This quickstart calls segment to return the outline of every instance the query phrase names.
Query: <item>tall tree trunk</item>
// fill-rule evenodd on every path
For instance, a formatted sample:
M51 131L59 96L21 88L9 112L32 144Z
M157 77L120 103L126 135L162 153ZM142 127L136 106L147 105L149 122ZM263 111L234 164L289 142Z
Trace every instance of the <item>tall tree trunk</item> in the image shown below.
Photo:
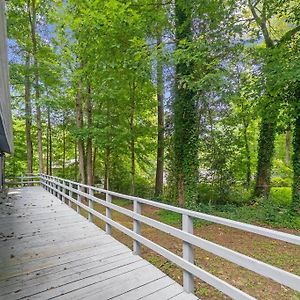
M291 129L289 125L285 135L285 162L287 166L290 165L291 157L290 153L291 145Z
M38 63L37 52L36 29L36 0L28 0L27 3L28 9L28 13L30 24L31 31L32 51L34 67L34 76L35 86L34 84L35 91L36 113L37 132L38 146L39 169L39 173L43 173L44 169L43 158L42 132L42 120L40 102L39 104L40 97L39 76Z
M272 160L274 152L275 130L275 122L271 122L269 118L263 117L261 123L260 130L260 134L258 146L258 159L256 180L256 184L254 194L257 197L269 197L271 176Z
M63 156L62 171L62 175L64 179L65 176L65 172L66 156L66 135L65 120L65 116L63 116Z
M51 118L51 114L50 107L48 107L47 110L47 129L49 144L48 155L47 159L49 164L49 166L47 166L47 171L50 176L52 176L52 141L52 131Z
M135 126L134 122L135 114L135 84L133 84L132 91L132 95L130 113L130 142L131 162L131 195L134 195L135 191Z
M155 196L158 197L163 193L163 182L164 160L164 93L163 70L163 66L160 58L158 55L157 60L156 74L157 80L157 110L158 108L157 115L158 126L157 131L157 159L156 170L155 191ZM157 34L157 51L161 47L162 41L162 34L160 30Z
M32 116L32 109L30 95L30 88L31 90L30 79L29 71L30 65L30 57L29 53L26 54L25 71L25 129L26 133L27 155L27 173L32 175L33 171L33 150L31 134Z
M79 160L79 166L80 182L85 184L86 183L85 176L85 161L84 146L84 142L83 140L80 136L77 141ZM77 93L76 98L76 124L78 129L81 130L83 127L83 116L82 103L81 84L79 84Z
M87 139L86 147L87 165L87 184L89 185L93 185L93 164L92 145L91 129L92 127L92 109L91 94L91 90L89 85L88 84L87 91L86 107L87 125L89 132Z
M192 206L197 200L197 187L199 174L198 149L198 142L197 113L197 109L195 97L195 93L184 81L184 77L192 75L194 66L186 61L181 61L176 64L174 112L174 143L175 167L177 187L178 201L181 206ZM192 40L192 19L191 15L192 9L192 4L187 1L176 0L175 3L175 14L176 34L177 48L180 41L184 40L188 42Z
M78 163L77 153L78 149L77 140L75 140L74 145L74 181L77 181L78 179L77 165Z
M248 188L250 187L251 179L251 156L249 144L248 137L247 127L245 127L244 130L244 139L245 143L246 159L246 187Z
M93 171L93 179L95 183L96 172L96 168L97 154L97 147L94 147L93 156L93 163L92 167Z
M276 117L272 119L271 117L267 118L266 115L269 115L267 105L263 113L260 130L260 136L259 140L258 159L256 179L256 184L254 192L254 196L259 197L269 197L271 176L272 160L274 152L275 135ZM274 43L270 36L267 26L266 8L267 0L263 1L261 13L257 14L257 8L253 6L251 1L249 0L248 3L253 16L255 21L260 28L264 38L265 43L267 48L272 48L274 45Z
M293 138L293 166L294 176L293 181L292 202L292 207L295 212L300 213L300 109L298 109L298 114L295 122Z
M107 130L106 135L105 155L104 164L104 189L107 189L107 191L110 187L110 167L111 145L111 133L110 131L112 130L111 121L111 109L110 105L111 105L110 101L107 101L106 104L106 123L109 124L109 130Z
M110 186L109 184L110 178L110 147L108 146L106 146L105 151L105 162L104 160L105 166L105 172L104 185L104 189L106 189L108 190Z
M46 138L46 174L49 175L49 132L48 121L47 122ZM48 119L48 117L46 118Z

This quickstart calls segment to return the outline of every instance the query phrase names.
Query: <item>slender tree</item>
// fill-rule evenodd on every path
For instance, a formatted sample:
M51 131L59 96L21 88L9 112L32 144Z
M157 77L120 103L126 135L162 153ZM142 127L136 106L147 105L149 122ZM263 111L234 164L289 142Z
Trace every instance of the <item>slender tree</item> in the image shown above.
M36 115L37 134L38 146L39 168L39 173L43 173L44 170L43 155L42 128L42 119L40 101L40 94L39 71L39 67L37 53L37 43L36 28L37 24L36 19L37 15L36 0L28 0L27 3L28 14L31 32L32 50L33 61L34 71L34 80L35 84L34 85L35 93Z
M91 131L92 127L92 107L91 92L91 88L89 84L88 84L87 88L86 103L86 112L87 122L88 134L86 142L86 158L87 164L86 162L87 176L87 184L89 185L93 185L93 161L92 146L93 148L92 141L92 135Z
M82 136L82 132L80 132L78 138L77 137L77 142L79 161L79 166L80 182L82 183L86 183L85 168L85 160L84 141ZM82 85L80 81L79 81L77 89L76 98L75 96L76 112L76 124L78 129L81 130L83 129L83 117L82 96Z
M31 133L32 119L32 108L30 96L31 87L29 70L30 66L30 57L29 53L26 53L25 66L25 97L24 95L25 101L25 130L26 134L27 154L27 173L32 175L33 171L33 149Z

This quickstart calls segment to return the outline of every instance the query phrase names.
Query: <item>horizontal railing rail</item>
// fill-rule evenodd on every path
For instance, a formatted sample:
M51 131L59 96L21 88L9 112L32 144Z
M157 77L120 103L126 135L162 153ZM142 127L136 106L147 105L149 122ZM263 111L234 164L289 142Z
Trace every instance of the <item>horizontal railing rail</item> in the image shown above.
M27 186L31 186L40 184L40 175L38 174L31 174L27 175L21 174L21 176L10 177L6 177L5 180L5 185L11 187L16 186L20 186L22 187Z
M81 208L87 211L89 220L93 222L93 217L97 217L106 223L106 233L111 234L112 226L129 236L133 239L133 250L135 254L140 254L142 244L171 261L183 269L183 283L184 289L188 292L194 292L194 277L199 278L234 299L254 299L253 297L240 290L221 279L207 272L194 264L194 247L200 248L258 274L271 279L296 291L300 291L300 277L296 275L240 253L204 239L193 234L193 219L201 219L261 235L296 245L300 245L300 237L298 236L261 227L234 221L227 219L197 212L137 197L130 196L83 184L69 180L47 175L41 175L41 183L44 188L65 202L67 201L70 207L73 202L77 207L79 213ZM175 237L183 241L183 253L182 258L141 235L141 224L143 223ZM182 229L179 229L142 215L141 208L141 204L144 204L175 212L182 215ZM114 210L133 219L133 230L131 230L112 219L112 211ZM133 202L133 211L112 203L112 196L119 198L127 199ZM94 203L98 203L106 208L105 216L94 209ZM105 194L105 200L95 196L95 192ZM88 200L87 205L82 202L82 198Z

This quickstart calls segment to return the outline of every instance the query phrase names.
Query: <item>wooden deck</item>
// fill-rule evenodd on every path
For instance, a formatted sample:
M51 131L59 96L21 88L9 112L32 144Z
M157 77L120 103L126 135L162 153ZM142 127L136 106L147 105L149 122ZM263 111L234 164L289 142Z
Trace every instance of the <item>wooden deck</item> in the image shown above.
M12 190L6 199L0 199L0 299L6 300L15 299L50 299L54 298L63 299L126 299L130 300L139 299L180 299L189 300L197 299L194 295L185 293L182 287L141 257L132 254L131 250L107 234L63 203L55 197L40 187L30 187Z

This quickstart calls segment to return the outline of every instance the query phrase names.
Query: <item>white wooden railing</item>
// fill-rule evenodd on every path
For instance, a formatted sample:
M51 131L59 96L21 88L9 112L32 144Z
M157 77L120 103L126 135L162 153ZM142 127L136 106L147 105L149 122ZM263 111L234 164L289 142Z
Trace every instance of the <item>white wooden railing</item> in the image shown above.
M38 174L21 174L21 176L15 177L6 177L5 180L5 185L9 187L15 186L14 187L18 186L25 187L23 186L28 186L39 185L40 183L40 175Z
M88 220L92 222L95 216L106 223L106 231L109 235L113 226L133 239L133 252L140 256L142 244L179 266L183 271L183 285L186 292L194 292L194 277L198 278L234 299L256 299L221 279L207 272L194 264L194 247L198 247L220 257L265 277L271 279L296 291L300 292L300 277L291 273L217 244L204 239L198 236L193 235L193 219L200 219L220 224L285 242L300 246L300 236L290 234L210 215L181 208L161 203L98 188L69 180L47 175L41 175L40 180L43 187L48 191L70 206L72 203L76 204L78 213L82 209L88 211ZM145 237L141 236L141 224L143 223L182 240L183 244L183 255L180 257ZM145 204L166 210L178 213L182 215L182 230L142 215L142 209L141 204ZM111 219L112 218L112 210L119 212L133 219L133 231ZM119 206L112 203L112 197L122 198L133 202L133 211ZM94 203L98 203L106 208L106 214L104 215L94 209ZM105 195L105 200L95 196L95 192L100 193ZM89 201L87 205L80 200L85 199Z

